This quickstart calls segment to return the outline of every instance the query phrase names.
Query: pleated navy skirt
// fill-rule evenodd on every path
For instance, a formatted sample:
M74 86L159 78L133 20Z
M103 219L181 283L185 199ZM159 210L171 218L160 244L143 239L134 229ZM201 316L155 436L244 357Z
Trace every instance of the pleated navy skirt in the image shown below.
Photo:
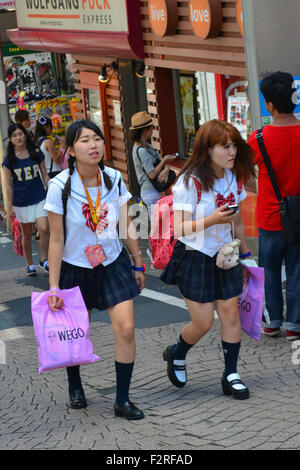
M122 251L114 262L106 266L100 265L92 269L85 268L72 265L63 261L61 268L59 285L60 289L69 289L79 285L85 304L88 310L95 308L101 310L105 310L124 301L132 299L140 294L140 290L134 278L132 273L130 260L127 252L124 247Z
M235 267L228 270L219 269L216 265L216 256L211 257L197 250L186 249L186 245L179 241L175 245L172 257L162 274L161 273L160 279L167 284L172 285L177 285L182 295L187 299L201 303L213 302L216 300L226 300L240 295L243 287L242 282L242 268L240 264Z

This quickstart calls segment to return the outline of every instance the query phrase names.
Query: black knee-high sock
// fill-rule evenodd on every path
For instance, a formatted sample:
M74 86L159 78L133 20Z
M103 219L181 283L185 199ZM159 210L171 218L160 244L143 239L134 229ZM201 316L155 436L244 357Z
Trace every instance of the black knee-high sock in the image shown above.
M69 385L69 392L72 393L77 389L81 389L82 387L80 375L80 367L79 365L77 366L68 367L66 368L67 372Z
M134 364L134 362L130 363L120 363L115 360L116 378L116 402L121 406L123 406L125 402L129 401L129 390Z
M224 352L225 367L224 376L226 377L230 374L238 372L237 371L237 365L241 342L235 343L229 343L222 340L223 354Z
M173 350L172 355L174 359L183 360L185 360L187 353L189 350L193 345L191 345L187 343L183 340L181 333L178 342L175 346Z

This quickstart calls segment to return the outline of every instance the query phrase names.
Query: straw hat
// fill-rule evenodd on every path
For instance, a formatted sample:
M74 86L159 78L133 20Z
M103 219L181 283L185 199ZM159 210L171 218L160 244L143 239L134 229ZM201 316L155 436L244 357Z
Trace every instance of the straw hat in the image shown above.
M134 114L131 119L131 125L130 130L135 130L140 129L151 126L153 122L153 121L149 114L145 111L141 111Z

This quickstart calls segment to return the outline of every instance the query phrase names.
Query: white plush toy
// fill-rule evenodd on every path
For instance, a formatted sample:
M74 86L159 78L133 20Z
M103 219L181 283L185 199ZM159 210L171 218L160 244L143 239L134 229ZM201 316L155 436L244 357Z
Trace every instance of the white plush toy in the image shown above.
M221 269L227 270L232 268L238 265L240 261L239 256L239 248L241 243L239 239L235 239L230 243L225 244L219 251L217 256L216 263L217 267Z

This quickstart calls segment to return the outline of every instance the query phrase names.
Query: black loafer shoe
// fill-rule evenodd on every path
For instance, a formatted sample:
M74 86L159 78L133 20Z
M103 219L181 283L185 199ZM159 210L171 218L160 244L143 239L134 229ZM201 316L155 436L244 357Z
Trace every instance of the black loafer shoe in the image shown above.
M186 382L179 381L177 377L176 376L175 371L185 371L185 376L186 374L186 366L184 365L180 366L178 365L174 365L173 361L174 359L172 355L173 350L175 346L176 345L169 345L163 353L163 357L164 361L167 361L167 373L168 377L172 384L179 388L181 388L185 386Z
M132 402L129 401L125 402L123 406L119 405L116 401L114 407L114 412L116 417L124 417L129 420L136 420L144 418L144 413L139 409L138 409Z
M70 407L74 409L80 409L88 407L87 406L87 402L84 393L83 389L77 389L73 391L75 392L69 392Z
M231 374L226 377L223 376L221 381L223 393L225 395L232 395L235 399L242 400L248 399L250 395L249 390L241 380L239 374L235 373ZM236 385L243 386L238 389L233 386Z

